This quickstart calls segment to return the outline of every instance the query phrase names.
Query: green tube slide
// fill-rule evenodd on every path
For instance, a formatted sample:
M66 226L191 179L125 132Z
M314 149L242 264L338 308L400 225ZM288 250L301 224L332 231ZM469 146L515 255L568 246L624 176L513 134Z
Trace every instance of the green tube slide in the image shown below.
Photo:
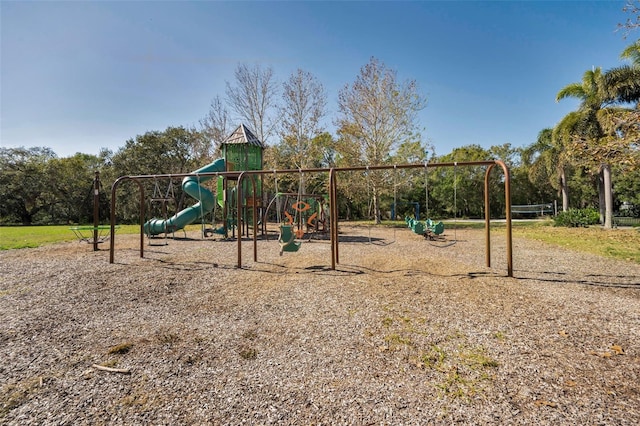
M199 201L199 202L180 211L170 218L165 220L155 218L150 220L144 224L144 232L148 235L157 235L166 232L172 232L181 229L210 212L214 209L216 200L213 193L199 184L211 179L211 176L200 177L194 176L186 176L182 182L182 189L190 196ZM195 174L213 172L221 172L225 171L225 162L224 158L220 158L209 164L191 173Z

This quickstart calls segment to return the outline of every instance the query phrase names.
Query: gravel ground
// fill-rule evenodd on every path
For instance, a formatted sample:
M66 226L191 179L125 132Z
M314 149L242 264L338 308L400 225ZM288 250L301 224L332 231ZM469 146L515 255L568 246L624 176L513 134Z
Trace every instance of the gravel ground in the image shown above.
M118 424L359 424L470 424L635 425L640 423L640 266L519 239L514 239L514 278L507 278L503 233L492 235L492 268L485 268L483 231L457 230L457 244L442 249L406 229L341 227L340 265L331 271L329 241L306 241L297 253L280 254L277 241L259 241L259 261L254 263L250 242L243 244L243 269L236 269L236 241L200 240L196 234L161 245L145 246L145 259L139 258L137 236L117 235L114 265L108 263L108 245L94 253L88 244L64 243L38 248L0 252L0 423L9 425Z

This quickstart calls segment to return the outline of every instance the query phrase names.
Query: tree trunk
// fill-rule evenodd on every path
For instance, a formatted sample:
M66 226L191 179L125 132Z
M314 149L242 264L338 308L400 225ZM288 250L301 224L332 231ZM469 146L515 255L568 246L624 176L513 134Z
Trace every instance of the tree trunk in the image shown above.
M563 170L562 168L560 180L561 178L561 187L562 203L562 207L563 211L567 211L569 209L569 205L568 186L564 169Z
M606 212L605 199L605 194L604 171L604 166L602 166L598 174L598 191L599 203L600 223L604 225L605 223Z
M604 189L605 218L604 224L604 228L609 229L613 228L613 197L612 190L611 169L609 165L603 165L602 169Z

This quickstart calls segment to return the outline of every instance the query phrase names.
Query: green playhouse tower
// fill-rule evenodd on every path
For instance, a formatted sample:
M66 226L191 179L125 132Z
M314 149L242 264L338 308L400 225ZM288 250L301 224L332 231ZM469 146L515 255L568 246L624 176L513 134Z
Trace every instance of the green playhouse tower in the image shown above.
M252 182L248 179L243 186L242 210L238 215L236 193L237 177L218 176L216 195L201 184L213 177L188 176L183 179L182 188L186 194L197 200L197 203L178 212L170 218L153 218L144 224L144 233L150 236L169 233L181 229L215 210L216 202L223 210L223 227L211 231L222 234L227 238L230 228L234 233L238 220L242 224L246 224L248 233L248 213L254 208L261 208L262 180L256 181L256 192L254 198L252 188ZM262 170L264 144L242 123L221 145L221 152L222 156L211 163L193 172L194 174L203 173L254 170ZM209 230L205 230L207 236Z
M249 211L254 208L260 209L262 205L262 177L257 178L256 185L256 193L254 198L250 178L244 181L242 191L244 200L242 200L243 212L237 212L237 202L235 198L236 193L237 178L225 177L220 176L217 183L217 201L219 206L223 208L225 228L225 236L228 236L229 228L234 229L236 220L240 219L240 223L246 226L247 234L250 225L249 220L252 216ZM225 161L225 171L262 170L264 145L244 124L240 124L234 131L221 145L221 154Z

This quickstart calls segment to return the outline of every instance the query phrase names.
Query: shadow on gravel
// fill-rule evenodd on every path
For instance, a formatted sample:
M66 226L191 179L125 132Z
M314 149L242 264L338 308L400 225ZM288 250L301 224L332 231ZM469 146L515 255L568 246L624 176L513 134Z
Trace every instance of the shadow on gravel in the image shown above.
M592 286L616 288L625 288L640 289L640 277L632 275L616 274L589 274L579 275L562 272L541 271L521 270L514 270L514 278L520 280L531 280L562 284L579 284Z

